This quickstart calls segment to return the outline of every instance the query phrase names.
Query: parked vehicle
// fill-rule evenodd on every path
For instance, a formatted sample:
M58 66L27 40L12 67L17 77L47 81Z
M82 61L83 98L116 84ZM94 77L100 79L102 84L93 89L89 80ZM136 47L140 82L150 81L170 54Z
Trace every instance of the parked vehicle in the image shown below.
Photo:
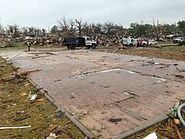
M180 43L183 39L183 37L178 37L173 39L173 43Z
M185 38L184 38L179 42L179 46L181 46L185 45Z
M64 38L63 43L63 45L67 46L67 48L73 50L77 48L75 47L85 47L89 49L91 49L89 48L95 49L97 45L97 42L93 40L86 36L82 37L68 37Z
M154 40L149 40L148 43L148 45L156 45L158 42Z
M170 40L171 40L177 35L173 34L169 34L171 35L167 35L166 38Z
M157 44L158 42L153 39L148 39L138 38L137 41L137 45L138 47L142 47L153 46Z
M141 44L140 45L144 47L147 46L148 46L148 41L144 40L141 40Z
M137 39L131 38L133 37L127 37L129 38L124 38L123 37L122 42L124 46L136 46L137 44Z

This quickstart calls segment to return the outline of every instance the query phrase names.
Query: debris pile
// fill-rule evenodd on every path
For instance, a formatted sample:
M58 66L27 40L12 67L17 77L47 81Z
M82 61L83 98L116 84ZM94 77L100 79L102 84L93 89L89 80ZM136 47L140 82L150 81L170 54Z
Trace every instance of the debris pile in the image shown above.
M171 108L169 116L169 118L163 121L148 128L133 135L127 138L130 139L142 139L140 138L147 139L159 139L163 138L172 139L184 139L185 137L185 127L184 123L185 119L185 100L182 100L176 104L175 105L175 106Z
M176 121L180 120L180 122L175 122L178 123L180 124L178 125L182 124L185 128L185 100L182 100L176 104L171 110L171 116L176 119L174 120Z
M174 139L176 138L181 139L185 138L185 100L181 100L180 102L176 103L174 107L172 108L171 109L170 116L169 114L170 118L167 121L159 126L157 130L157 133L161 135L159 136L170 138L174 138Z

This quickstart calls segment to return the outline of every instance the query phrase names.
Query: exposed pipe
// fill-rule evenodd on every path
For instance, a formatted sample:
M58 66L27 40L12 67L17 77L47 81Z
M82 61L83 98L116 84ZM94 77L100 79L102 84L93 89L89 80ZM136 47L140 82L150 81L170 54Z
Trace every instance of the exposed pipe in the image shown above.
M178 116L180 120L184 127L185 125L185 121L182 116L181 111L184 106L185 108L185 103L181 104L178 108L177 113L178 111Z

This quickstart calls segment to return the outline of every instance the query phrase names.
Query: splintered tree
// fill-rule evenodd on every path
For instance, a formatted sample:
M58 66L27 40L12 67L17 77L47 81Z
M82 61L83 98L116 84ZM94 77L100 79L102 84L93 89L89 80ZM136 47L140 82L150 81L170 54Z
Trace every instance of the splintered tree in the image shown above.
M106 22L103 26L103 29L104 33L110 37L112 37L114 28L114 24L109 22L107 24Z
M89 29L89 34L92 36L101 36L103 31L102 32L103 26L102 24L95 24L91 23L93 24L88 25Z
M87 24L85 25L83 30L83 34L87 36L101 36L102 32L102 26L103 28L102 24L95 24L93 23L89 24L85 23Z
M46 34L46 30L45 29L41 29L32 27L28 27L26 32L28 36L35 37L44 37Z
M67 37L71 36L75 36L76 30L75 24L72 20L68 20L68 22L65 18L65 17L61 19L58 21L60 31L60 35L64 37L64 36L66 37L69 36Z
M89 26L91 26L93 34L95 35L95 34L99 35L102 34L103 25L101 24L92 24Z
M51 29L50 33L53 34L54 34L58 33L59 29L58 30L58 26L54 25Z
M26 27L22 27L21 30L22 36L28 36L28 28Z
M82 32L83 32L87 25L87 23L84 23L82 20L82 19L77 20L79 19L75 19L75 22L77 30L79 36L82 36Z
M20 31L18 26L16 25L11 25L9 26L8 26L7 30L7 34L12 38L20 37Z
M153 34L151 33L152 31L152 25L148 24L141 24L135 23L131 23L131 25L129 29L128 28L129 35L134 36L132 37L137 37L148 38L152 37Z
M125 32L125 30L122 25L115 24L113 23L108 22L104 24L103 25L102 29L105 35L108 35L106 36L110 38L117 37L115 38L120 38L120 36L122 36Z
M153 21L153 33L157 40L158 41L162 38L163 38L166 27L165 25L160 24L158 20L157 21L156 23L154 19Z

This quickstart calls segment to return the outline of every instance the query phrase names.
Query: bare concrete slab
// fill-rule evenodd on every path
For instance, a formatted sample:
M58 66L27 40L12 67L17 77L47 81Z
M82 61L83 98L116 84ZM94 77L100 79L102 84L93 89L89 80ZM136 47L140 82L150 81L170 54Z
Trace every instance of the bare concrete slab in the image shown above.
M119 137L119 135L136 128L142 125L146 125L147 122L162 114L168 113L169 108L173 106L178 100L185 97L184 89L185 91L185 62L175 61L160 59L148 58L133 56L121 55L98 52L84 51L62 51L50 53L43 53L37 52L27 53L20 51L13 52L7 51L5 52L1 52L0 55L14 63L18 67L20 67L22 71L39 70L39 71L31 73L30 78L39 86L49 93L56 102L63 107L70 113L96 136L103 139Z

